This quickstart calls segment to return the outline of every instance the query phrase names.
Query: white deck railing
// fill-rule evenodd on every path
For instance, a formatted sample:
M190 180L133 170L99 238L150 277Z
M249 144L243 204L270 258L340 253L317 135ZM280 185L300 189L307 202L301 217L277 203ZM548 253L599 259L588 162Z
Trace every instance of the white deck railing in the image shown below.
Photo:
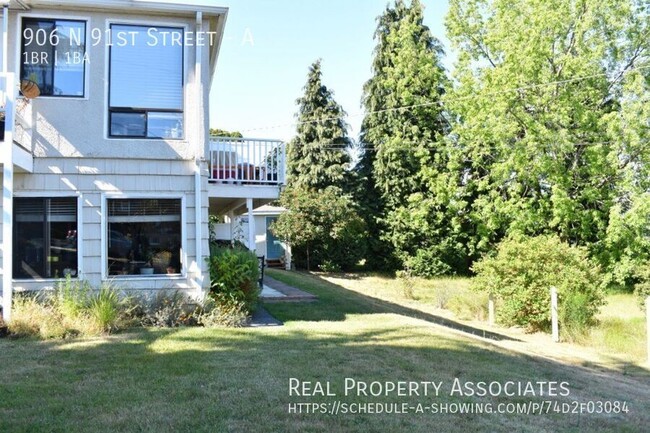
M209 157L210 169L210 181L224 183L229 183L267 185L280 185L285 183L285 172L286 150L285 143L275 140L223 137L211 137Z

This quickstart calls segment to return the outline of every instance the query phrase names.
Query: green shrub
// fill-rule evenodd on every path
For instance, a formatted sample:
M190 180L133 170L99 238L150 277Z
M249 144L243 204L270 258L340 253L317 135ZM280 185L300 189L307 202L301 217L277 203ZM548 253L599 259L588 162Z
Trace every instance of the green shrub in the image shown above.
M401 293L402 291L402 296L406 299L415 300L415 291L414 293L415 285L415 281L410 272L406 271L397 271L396 274L397 278L400 283Z
M420 249L416 251L414 255L403 254L404 265L408 270L409 268L414 275L430 278L443 275L451 275L454 273L452 268L446 263L441 260L440 250L437 248L431 248L427 249Z
M245 326L248 322L248 314L242 302L232 301L227 302L216 300L208 296L202 305L196 312L198 324L207 327L240 327Z
M525 327L530 331L548 331L551 325L550 302L550 287L555 286L558 291L559 313L564 325L562 331L575 332L591 325L599 307L605 302L602 290L602 275L598 266L591 262L585 249L570 246L553 236L540 236L538 237L512 237L504 240L499 246L495 256L487 257L476 263L473 269L477 274L472 283L474 289L493 294L497 301L497 322L509 326L515 325Z
M151 300L141 299L140 303L142 307L141 318L141 322L143 326L165 327L175 327L195 324L195 320L193 317L193 309L189 301L184 294L178 291L169 292L167 291L159 291Z
M260 292L259 283L259 262L255 254L247 250L235 248L216 248L209 259L211 283L210 295L218 302L222 304L233 304L241 303L248 314L254 309L258 301Z
M647 297L650 296L650 262L646 262L644 265L637 269L636 273L637 281L638 281L635 287L635 293L638 298L639 304L644 311L646 307L645 303Z
M285 189L281 195L280 204L289 210L280 215L270 229L280 239L292 246L292 259L296 266L310 270L319 269L325 271L347 271L355 269L365 256L367 244L367 235L366 224L359 214L351 197L343 193L340 189L330 186L321 191L315 191L297 187Z

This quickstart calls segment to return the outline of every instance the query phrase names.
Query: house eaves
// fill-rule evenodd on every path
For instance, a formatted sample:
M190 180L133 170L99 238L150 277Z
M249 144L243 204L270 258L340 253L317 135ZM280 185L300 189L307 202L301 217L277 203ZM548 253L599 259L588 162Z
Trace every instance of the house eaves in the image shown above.
M228 12L228 7L212 6L187 0L169 1L145 0L98 0L90 2L86 0L0 0L0 7L9 4L9 9L21 11L28 10L32 8L42 8L75 11L84 11L128 12L155 15L169 15L190 18L200 15L203 21L209 23L211 31L217 31L216 43L211 46L209 55L210 81L210 87L215 74L217 61L224 33Z
M79 0L9 0L10 9L42 8L55 8L61 10L83 10L137 12L168 14L173 14L179 16L193 16L198 12L202 12L204 16L209 15L222 15L227 14L228 8L224 7L212 6L206 5L202 3L196 3L189 1L182 1L173 2L145 0L98 0L90 2ZM5 0L1 3L8 3Z

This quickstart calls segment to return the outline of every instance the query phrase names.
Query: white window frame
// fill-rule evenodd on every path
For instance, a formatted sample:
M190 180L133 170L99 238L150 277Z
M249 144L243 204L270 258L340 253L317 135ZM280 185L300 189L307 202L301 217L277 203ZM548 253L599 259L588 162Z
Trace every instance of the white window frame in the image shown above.
M186 224L187 220L186 201L186 194L170 193L114 193L109 192L101 194L101 277L103 281L115 280L124 281L161 280L167 281L172 280L182 280L187 279L188 266L189 266L187 255L187 233ZM108 208L107 201L114 199L180 199L181 203L181 248L180 255L182 262L181 273L172 275L108 275Z
M83 220L83 194L80 192L75 193L65 192L54 192L16 191L13 196L15 198L77 198L77 275L75 279L80 280L84 279L84 254L83 247L84 243ZM20 278L16 279L12 278L12 281L21 283L38 282L48 282L53 283L65 280L65 276L60 278L35 278L31 279ZM12 243L11 248L12 254L14 254ZM7 270L13 274L13 269Z
M169 140L164 138L130 137L116 137L110 136L110 116L109 97L110 85L109 81L110 61L110 46L106 42L104 57L104 100L103 104L104 116L104 126L103 137L108 140L115 141L123 141L149 143L157 141L164 141ZM184 33L189 32L189 24L185 22L171 21L159 21L143 19L137 20L111 18L105 20L104 31L103 38L110 31L111 25L116 24L158 27L169 27L182 28ZM187 126L188 117L187 114L188 108L192 106L188 101L189 69L189 57L190 51L188 46L184 43L183 50L183 138L179 139L170 139L171 141L181 143L188 142L188 136L189 130Z
M40 13L33 12L29 13L20 13L17 15L16 32L16 63L15 68L19 76L22 70L22 30L23 18L36 19L40 18L51 20L74 21L84 21L86 25L85 39L86 43L86 54L91 60L85 65L84 72L84 96L59 96L53 95L39 96L39 99L76 100L89 100L91 91L90 86L90 70L92 66L92 58L90 55L90 48L92 48L92 42L89 43L91 35L92 22L90 16L71 16L49 13ZM24 99L24 96L19 93L16 97Z

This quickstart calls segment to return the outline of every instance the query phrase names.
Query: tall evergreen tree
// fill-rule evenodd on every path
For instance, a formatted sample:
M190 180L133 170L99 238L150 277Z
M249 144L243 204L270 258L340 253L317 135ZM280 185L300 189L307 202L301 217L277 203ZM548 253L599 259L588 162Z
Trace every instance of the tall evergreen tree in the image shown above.
M303 96L297 99L299 109L296 116L298 120L297 135L289 144L287 153L288 159L288 188L282 192L280 203L289 210L281 214L271 229L279 238L291 243L295 263L299 266L324 270L353 270L365 254L365 222L358 214L358 209L351 196L353 174L350 169L351 158L349 152L352 143L347 134L348 127L344 120L346 113L335 100L332 92L322 83L321 60L311 64Z
M346 114L342 107L335 101L333 93L322 82L321 61L317 60L310 67L303 95L296 100L299 109L296 115L298 122L296 137L289 143L287 154L288 182L291 187L305 188L312 190L322 190L329 186L334 186L346 191L350 189L350 157L349 150L352 143L347 134L348 127L344 120Z
M441 102L447 82L445 72L440 59L443 54L442 46L423 23L423 11L419 0L412 0L409 5L403 0L396 0L393 6L389 5L379 18L375 36L377 43L372 64L373 76L365 85L362 102L367 114L362 123L361 137L362 153L357 172L361 180L359 197L367 217L370 231L388 241L401 261L407 262L422 250L430 247L428 240L417 234L423 221L414 221L408 216L416 211L422 199L421 194L428 189L422 180L422 172L438 173L446 162L441 142L448 128ZM439 225L440 221L432 221L433 214L427 210L423 215L426 224ZM386 244L379 243L370 249L387 248Z

